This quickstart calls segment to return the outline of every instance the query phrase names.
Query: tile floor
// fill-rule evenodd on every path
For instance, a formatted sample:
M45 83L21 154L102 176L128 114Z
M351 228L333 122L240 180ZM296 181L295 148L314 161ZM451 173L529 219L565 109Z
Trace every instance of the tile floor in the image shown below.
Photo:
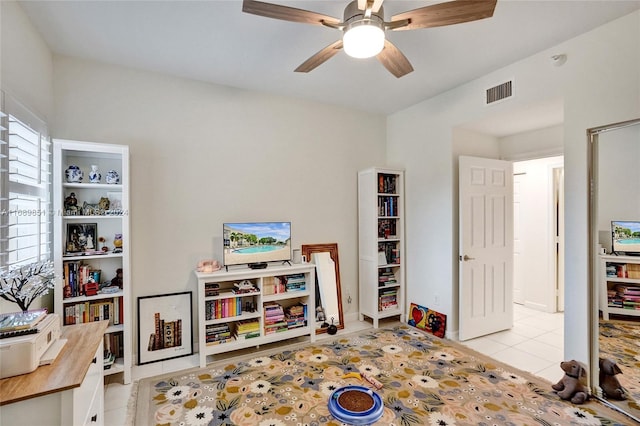
M563 325L564 319L562 313L550 314L526 308L521 305L514 305L514 327L509 330L470 340L462 343L475 350L505 363L555 382L562 376L559 364L563 357ZM121 426L126 424L127 407L134 384L124 385L118 382L119 376L107 377L105 379L105 426ZM198 353L192 356L132 367L132 382L144 378L198 366ZM355 321L349 325L348 329L342 330L338 334L353 332L370 327L371 323ZM381 321L380 327L385 327L386 323ZM319 339L326 336L319 335Z
M512 329L476 338L461 343L479 352L517 368L534 374L555 383L562 377L563 373L560 367L560 363L563 359L564 325L564 313L547 313L527 308L522 305L514 304L514 325Z

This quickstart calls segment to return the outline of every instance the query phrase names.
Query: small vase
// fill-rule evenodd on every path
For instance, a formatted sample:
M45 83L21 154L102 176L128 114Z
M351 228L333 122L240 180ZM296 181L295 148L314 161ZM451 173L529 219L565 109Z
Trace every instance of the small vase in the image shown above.
M83 173L82 171L78 166L74 165L70 165L66 170L65 172L65 176L68 183L77 183L81 182L83 177Z
M91 165L91 170L89 173L89 182L92 183L100 183L101 178L101 174L98 171L98 166L96 165Z
M120 182L120 178L118 173L114 170L109 170L106 175L106 183L109 184L117 184Z

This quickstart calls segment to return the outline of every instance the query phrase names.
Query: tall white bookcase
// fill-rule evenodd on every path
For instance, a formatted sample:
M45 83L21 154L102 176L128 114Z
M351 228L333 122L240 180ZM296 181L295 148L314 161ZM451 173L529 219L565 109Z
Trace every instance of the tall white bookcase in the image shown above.
M104 336L104 348L115 355L115 362L105 361L104 375L123 373L123 383L130 384L133 348L132 341L131 282L129 208L129 151L128 146L68 140L53 139L54 266L56 273L56 284L54 294L54 311L59 314L64 326L108 318L109 324ZM66 171L72 165L77 167L85 174L81 182L67 182ZM97 182L91 183L88 178L93 165L103 177ZM120 289L111 284L119 269L122 273ZM113 170L120 179L107 184L106 174ZM64 201L73 193L78 203L73 207ZM99 282L99 292L86 286L87 281ZM99 205L100 201L106 198L110 201L108 210L105 204ZM106 246L108 250L102 252L101 247Z
M379 319L400 315L400 321L404 323L405 278L404 255L404 171L399 169L379 168L369 168L358 173L359 263L359 314L361 322L367 317L372 319L374 328L377 328Z

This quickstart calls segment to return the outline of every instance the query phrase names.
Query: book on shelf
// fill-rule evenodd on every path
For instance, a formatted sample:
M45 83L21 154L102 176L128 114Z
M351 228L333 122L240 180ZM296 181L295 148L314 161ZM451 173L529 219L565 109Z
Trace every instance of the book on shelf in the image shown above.
M123 311L122 296L116 298L81 302L73 303L64 305L64 315L63 324L66 325L78 324L97 321L108 320L110 325L118 325L123 323L124 312Z
M209 341L206 342L206 345L209 346L220 344L222 344L234 341L236 339L232 336L227 338Z
M395 217L399 215L398 204L398 196L378 196L378 215L381 217Z
M390 174L384 174L380 173L378 176L378 193L396 193L396 184L397 176Z
M213 282L209 283L205 283L205 295L206 297L217 296L219 295L220 288L219 283Z
M218 319L238 316L242 315L242 298L238 296L239 297L232 297L214 300L209 300L205 302L205 314L206 320Z

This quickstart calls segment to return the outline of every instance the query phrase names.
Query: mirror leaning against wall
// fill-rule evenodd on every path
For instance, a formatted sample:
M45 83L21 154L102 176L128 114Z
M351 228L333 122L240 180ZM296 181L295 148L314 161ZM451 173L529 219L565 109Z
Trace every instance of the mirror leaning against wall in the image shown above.
M640 333L640 118L595 128L588 129L590 198L589 215L589 240L591 304L591 387L593 395L640 422Z
M325 244L307 244L301 246L302 254L308 262L316 264L316 334L320 334L328 332L332 334L336 332L340 329L344 329L344 321L343 317L339 263L338 248L337 243L329 243Z

